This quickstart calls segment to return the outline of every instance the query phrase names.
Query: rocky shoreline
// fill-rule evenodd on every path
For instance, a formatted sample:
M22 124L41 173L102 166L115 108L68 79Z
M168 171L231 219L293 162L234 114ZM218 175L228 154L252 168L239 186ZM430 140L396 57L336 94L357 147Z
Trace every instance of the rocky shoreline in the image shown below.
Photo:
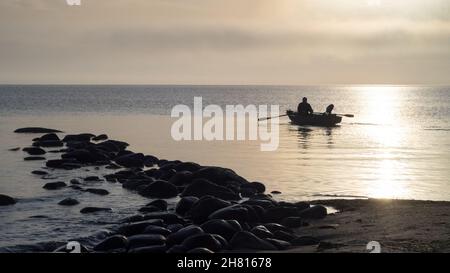
M326 222L335 219L335 215L327 216L327 209L324 205L330 205L338 207L344 211L348 209L340 203L320 202L297 202L293 203L275 200L271 194L267 194L264 184L260 182L250 182L229 169L212 166L202 166L197 163L160 159L154 156L129 151L127 142L108 139L108 135L78 134L69 134L61 138L57 135L60 131L52 129L34 127L17 129L16 133L44 134L34 139L31 146L21 149L31 156L38 156L46 162L42 169L32 171L33 175L42 176L50 175L55 170L72 170L87 167L104 168L114 172L98 176L85 177L83 181L74 178L69 181L48 182L43 189L55 191L70 187L74 192L83 191L102 196L110 194L106 189L85 188L83 182L88 181L120 183L123 188L149 198L149 203L142 207L136 208L136 214L119 221L112 230L97 240L82 245L82 252L147 253L204 253L227 252L312 252L338 249L345 245L329 241L321 232L334 229L337 223ZM107 207L84 207L77 199L70 197L59 201L60 206L81 206L80 213L87 214L105 213L112 209ZM65 242L46 245L38 251L47 252L68 252ZM0 205L12 205L20 201L8 196L0 195ZM59 159L45 160L46 153L61 154ZM177 204L171 204L165 200L177 198ZM364 248L352 251L365 252ZM10 151L19 151L17 147Z

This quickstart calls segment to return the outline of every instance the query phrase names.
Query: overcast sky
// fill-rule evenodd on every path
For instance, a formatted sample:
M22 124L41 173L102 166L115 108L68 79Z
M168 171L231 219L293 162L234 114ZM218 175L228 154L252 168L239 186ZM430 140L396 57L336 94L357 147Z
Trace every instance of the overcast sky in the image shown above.
M416 84L450 84L450 0L153 0L83 0L80 7L69 7L64 0L1 0L0 5L0 83L27 83L194 84Z

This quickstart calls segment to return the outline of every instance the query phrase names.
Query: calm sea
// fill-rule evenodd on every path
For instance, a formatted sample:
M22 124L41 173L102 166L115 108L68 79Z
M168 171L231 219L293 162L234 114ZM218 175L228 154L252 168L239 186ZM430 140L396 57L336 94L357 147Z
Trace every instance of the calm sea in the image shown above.
M231 168L249 180L265 182L269 191L276 190L283 192L276 198L288 200L298 200L340 197L369 197L415 199L450 200L450 86L0 86L0 192L20 199L16 206L0 207L0 247L19 245L87 236L107 227L114 221L135 212L137 207L146 204L149 200L124 190L117 184L100 183L92 186L108 189L112 194L100 197L67 189L49 192L41 188L48 181L67 181L75 177L107 173L104 169L96 171L88 168L76 171L55 173L53 179L43 180L30 174L32 170L39 169L43 162L23 162L23 152L10 152L10 148L27 146L35 136L13 134L16 128L28 126L52 127L69 133L90 132L95 134L106 133L112 138L127 141L131 145L129 149L164 158L198 162L205 165L217 165ZM177 142L171 139L170 130L173 121L170 117L171 108L179 103L192 106L194 96L202 96L204 104L231 105L242 104L267 105L278 104L281 111L295 107L302 97L307 96L315 111L323 111L329 103L335 104L335 112L355 114L355 118L344 118L341 126L335 128L301 127L290 125L286 117L279 120L280 140L279 149L274 152L260 152L260 141ZM86 216L79 213L80 208L88 205L113 207L113 212L94 216ZM57 202L68 196L79 198L81 205L70 208L57 206Z

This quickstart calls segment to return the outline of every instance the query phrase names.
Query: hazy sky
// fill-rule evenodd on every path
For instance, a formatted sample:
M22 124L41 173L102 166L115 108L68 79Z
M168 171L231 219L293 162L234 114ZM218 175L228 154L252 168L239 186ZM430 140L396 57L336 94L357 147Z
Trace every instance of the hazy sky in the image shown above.
M375 83L408 84L412 83L433 84L450 84L450 0L152 0L83 0L80 7L69 7L64 0L1 0L0 5L0 83L116 83L143 84L147 83L178 84L316 84Z

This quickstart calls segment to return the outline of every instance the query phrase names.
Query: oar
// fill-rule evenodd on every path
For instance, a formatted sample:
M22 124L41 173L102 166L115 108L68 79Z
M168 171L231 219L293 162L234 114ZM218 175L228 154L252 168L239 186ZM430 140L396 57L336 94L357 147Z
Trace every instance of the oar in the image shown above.
M286 116L288 115L286 114L282 114L284 115L275 116L271 117L259 118L258 121L266 120L270 119L275 118Z
M352 118L354 117L354 114L336 114L334 115L341 116ZM323 114L325 113L320 113L316 112L313 114Z

